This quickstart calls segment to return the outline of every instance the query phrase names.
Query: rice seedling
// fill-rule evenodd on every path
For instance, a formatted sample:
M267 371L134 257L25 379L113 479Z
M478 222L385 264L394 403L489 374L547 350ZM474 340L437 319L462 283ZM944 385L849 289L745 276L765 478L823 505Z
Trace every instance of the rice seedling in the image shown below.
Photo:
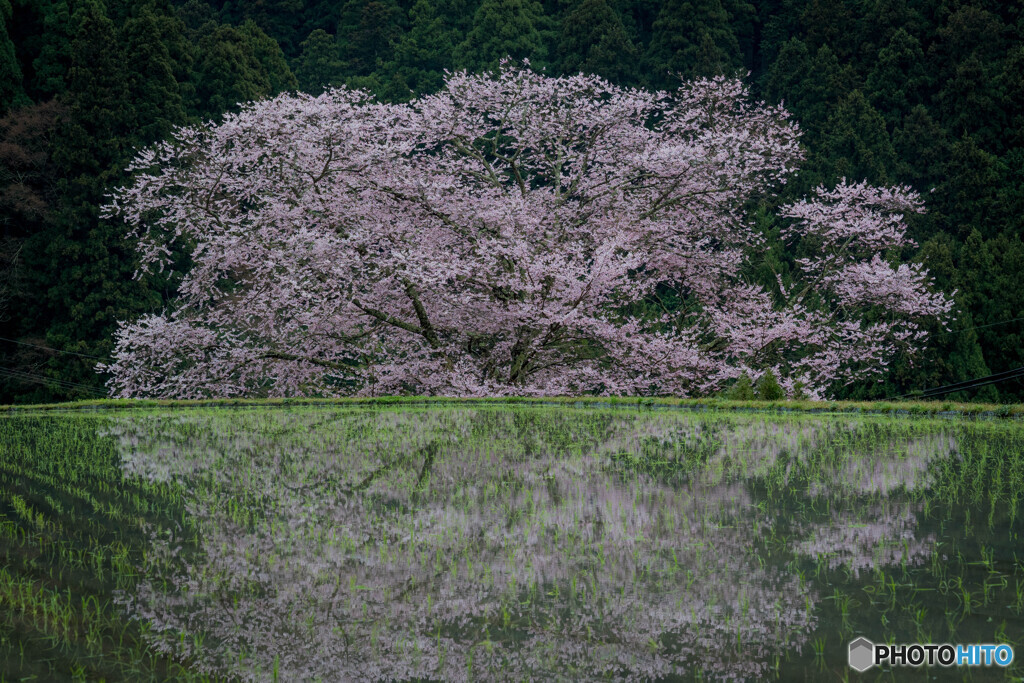
M752 414L616 408L605 404L445 403L130 410L107 413L13 414L0 417L0 446L14 455L0 462L0 662L0 677L57 676L270 680L461 678L811 679L846 676L845 644L854 633L901 643L939 635L958 642L991 642L1023 631L1024 570L1013 546L1021 531L1016 507L1024 484L1024 431L1014 422L893 418L871 415Z

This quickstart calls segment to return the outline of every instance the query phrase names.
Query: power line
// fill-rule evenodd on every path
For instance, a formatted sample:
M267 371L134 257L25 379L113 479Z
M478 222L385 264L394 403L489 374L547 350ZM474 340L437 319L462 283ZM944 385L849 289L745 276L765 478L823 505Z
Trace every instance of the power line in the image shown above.
M905 395L902 397L931 398L940 396L957 391L965 391L975 389L984 386L1014 379L1020 377L1024 377L1024 370L1008 374L1004 376L980 378L976 381L972 382L933 388L919 393L914 393Z
M66 392L70 394L83 393L96 398L104 398L108 396L106 392L94 387L83 385L71 385L55 381L49 378L35 377L4 373L0 372L0 378L4 378L10 381L40 384L54 391Z
M978 329L982 329L1011 323L1024 320L1024 316L997 322L983 325L964 328L963 329L950 331L949 334L956 334Z
M983 377L910 393L899 396L896 398L906 398L910 397L921 398L929 398L963 390L968 390L1021 377L1024 377L1024 366Z
M0 376L25 382L35 382L39 384L55 385L56 387L70 391L89 391L98 395L106 395L106 392L99 388L88 384L81 384L77 382L70 382L66 380L60 380L50 377L0 369Z
M931 389L923 390L925 394L940 390L956 390L962 388L968 388L980 382L988 383L1010 379L1014 377L1021 372L1024 368L1018 368L997 373L984 377L967 380Z
M6 341L12 343L50 351L56 353L66 354L103 361L110 359L106 358L77 352L56 349L40 345L29 343L7 338L0 337L0 341Z
M0 375L13 379L50 385L55 385L60 388L67 390L79 390L91 392L100 396L106 396L108 392L95 386L43 376L23 371L6 368L0 368Z

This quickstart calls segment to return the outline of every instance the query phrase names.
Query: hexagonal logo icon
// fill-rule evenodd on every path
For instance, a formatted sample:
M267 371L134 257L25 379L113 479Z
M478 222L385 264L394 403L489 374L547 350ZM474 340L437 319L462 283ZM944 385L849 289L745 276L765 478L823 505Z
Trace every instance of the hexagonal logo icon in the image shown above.
M874 645L864 637L860 637L849 644L849 666L859 672L863 672L872 667L874 663L873 659Z

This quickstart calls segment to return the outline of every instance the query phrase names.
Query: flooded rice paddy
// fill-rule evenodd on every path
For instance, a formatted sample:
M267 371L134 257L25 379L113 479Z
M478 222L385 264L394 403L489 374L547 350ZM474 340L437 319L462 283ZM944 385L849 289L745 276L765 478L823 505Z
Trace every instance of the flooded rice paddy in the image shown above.
M0 674L3 680L573 680L1014 680L1024 675L1024 525L1020 517L1024 480L1024 425L1017 421L755 414L491 404L420 407L269 408L8 415L0 418ZM1008 669L876 668L861 676L847 666L847 644L859 635L880 643L1009 643L1019 655Z

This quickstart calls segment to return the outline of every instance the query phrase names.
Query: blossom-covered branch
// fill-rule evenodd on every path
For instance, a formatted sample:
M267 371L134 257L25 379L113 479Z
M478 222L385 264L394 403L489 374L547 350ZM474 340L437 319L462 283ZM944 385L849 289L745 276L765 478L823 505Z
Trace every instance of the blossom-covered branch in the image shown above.
M790 389L799 381L818 394L852 378L885 372L885 361L898 349L913 351L924 343L923 319L947 316L951 301L934 289L924 268L890 262L907 245L902 214L920 209L919 199L906 188L884 189L845 183L783 208L787 238L807 241L816 256L795 264L795 279L782 294L744 279L751 260L760 257L761 237L748 221L744 207L786 181L801 158L798 130L782 108L752 102L742 82L721 78L700 80L668 93L621 88L588 74L554 79L508 63L492 75L451 74L443 91L405 105L377 104L360 92L336 88L318 97L290 94L249 106L219 122L186 129L134 160L134 184L116 191L105 211L129 225L146 268L166 268L177 250L190 253L189 266L171 310L121 326L109 386L119 396L295 395L417 393L458 395L633 394L702 394L718 390L741 373L773 370ZM658 287L672 287L689 303L655 318L622 312L655 296Z

